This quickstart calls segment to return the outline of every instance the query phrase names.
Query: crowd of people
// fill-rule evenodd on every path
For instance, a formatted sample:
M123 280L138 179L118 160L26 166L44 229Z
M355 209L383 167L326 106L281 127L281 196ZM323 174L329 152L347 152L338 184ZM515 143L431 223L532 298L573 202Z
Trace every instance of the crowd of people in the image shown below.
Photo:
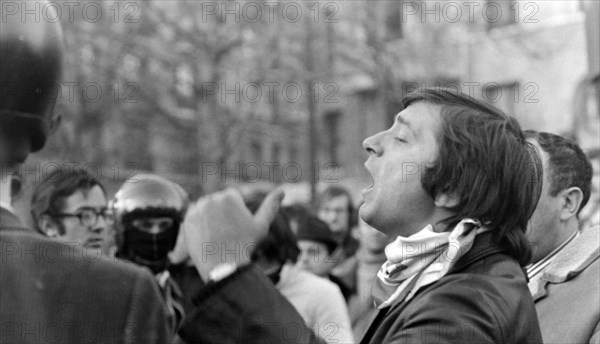
M48 95L50 86L59 80L63 63L62 34L58 23L9 20L1 21L1 84L19 85L20 92L1 92L0 161L2 168L0 190L0 337L2 343L481 343L600 343L600 228L580 225L579 214L590 198L593 171L589 159L575 141L550 133L523 130L515 119L487 104L445 89L422 89L405 97L401 111L390 128L363 141L369 157L365 164L373 183L363 191L360 208L348 189L332 184L319 195L316 210L302 204L280 207L284 192L278 188L267 194L256 193L245 199L232 188L191 201L182 186L155 174L137 175L123 183L114 196L84 168L50 174L37 184L31 202L34 229L23 226L11 204L11 177L30 152L38 151L59 122ZM406 173L405 162L419 166L419 173Z

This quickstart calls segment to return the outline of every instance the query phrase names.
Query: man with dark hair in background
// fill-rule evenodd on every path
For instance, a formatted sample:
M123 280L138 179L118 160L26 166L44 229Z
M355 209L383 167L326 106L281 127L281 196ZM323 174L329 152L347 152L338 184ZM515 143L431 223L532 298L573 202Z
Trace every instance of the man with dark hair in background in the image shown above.
M90 259L103 255L109 257L114 255L115 244L114 231L112 227L114 221L113 212L108 209L108 201L104 187L98 180L83 168L76 167L68 170L57 169L47 175L35 188L31 203L31 210L33 219L38 231L47 236L64 242L78 245Z
M319 195L317 206L317 214L320 219L326 222L333 233L338 245L346 251L346 256L350 256L356 251L357 243L355 239L353 240L351 231L356 224L356 213L350 192L341 186L334 185L327 188Z
M522 267L529 263L531 254L525 231L538 200L541 188L541 163L532 145L526 141L517 121L487 104L447 90L419 90L404 99L404 110L397 115L391 128L365 140L363 145L370 155L365 165L373 179L372 185L363 191L364 202L360 208L360 218L382 232L397 239L386 248L387 260L378 273L374 291L378 312L361 343L502 343L529 344L542 342L535 308ZM297 315L285 303L267 279L241 255L230 257L222 254L234 243L243 246L265 235L265 228L282 194L274 192L254 217L244 210L240 195L229 189L200 201L189 209L184 225L189 251L201 276L210 276L212 271L219 271L208 287L200 291L195 315L187 321L195 329L198 342L203 339L203 330L218 326L221 330L218 337L222 342L243 343L281 342L314 343L320 342L309 329L298 325ZM204 242L223 243L220 251L208 256L198 249ZM295 337L284 339L287 324L294 324ZM219 312L215 311L218 305L224 306Z
M529 280L529 288L535 301L544 343L600 343L600 228L596 227L580 230L578 215L590 198L592 167L585 154L577 144L560 136L544 132L526 131L527 139L538 148L544 167L544 179L541 197L533 216L527 234L533 248L532 263L526 267Z
M81 249L45 237L22 225L11 207L11 184L12 176L30 153L40 150L44 145L48 134L58 126L60 117L53 115L55 88L61 77L63 58L63 37L60 24L42 20L22 20L20 12L13 15L6 13L0 23L0 166L0 303L0 342L5 343L151 343L164 344L167 339L166 313L157 287L148 272L129 264L111 262L102 258L88 259ZM47 2L39 1L49 12L48 16L56 19L55 7L47 6Z
M333 185L328 187L319 195L317 205L317 216L328 225L337 244L337 249L331 256L330 261L335 264L330 274L337 284L342 285L342 289L346 291L346 294L353 294L356 289L356 262L355 255L359 246L358 240L354 236L353 230L357 223L357 215L350 192L345 188L337 185Z

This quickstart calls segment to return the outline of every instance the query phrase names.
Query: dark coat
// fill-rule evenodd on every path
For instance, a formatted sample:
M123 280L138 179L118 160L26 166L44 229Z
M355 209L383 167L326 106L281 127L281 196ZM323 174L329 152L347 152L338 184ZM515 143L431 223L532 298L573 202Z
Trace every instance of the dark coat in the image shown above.
M491 233L485 233L477 237L471 250L460 259L452 271L435 283L418 291L410 301L397 303L379 312L362 342L375 344L396 343L478 343L534 344L542 343L537 317L524 273L517 262L491 241ZM301 318L256 267L245 267L219 282L202 289L196 301L197 307L190 315L180 333L191 343L320 343L319 339L303 323Z
M113 262L102 258L86 256L84 251L42 236L22 226L16 216L4 209L0 209L0 343L111 343L168 343L165 306L152 275L147 271L125 262Z
M195 309L188 314L179 332L180 337L187 343L218 344L228 344L241 343L246 344L321 343L305 324L303 319L289 302L275 288L273 284L256 266L250 265L238 269L235 273L216 283L209 283L194 297Z
M407 302L399 302L379 311L361 343L478 343L533 344L542 343L538 320L533 301L528 290L525 274L516 260L504 254L502 249L492 242L492 231L477 236L471 250L462 257L448 274L436 282L418 291L412 299Z

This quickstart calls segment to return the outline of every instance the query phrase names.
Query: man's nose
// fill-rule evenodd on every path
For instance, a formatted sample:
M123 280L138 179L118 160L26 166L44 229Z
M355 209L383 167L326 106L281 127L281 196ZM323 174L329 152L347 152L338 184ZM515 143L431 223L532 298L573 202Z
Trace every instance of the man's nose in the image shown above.
M379 156L382 154L383 150L381 144L381 139L384 132L381 132L368 138L363 141L363 147L369 154L373 154Z
M336 215L335 211L327 210L321 213L321 220L325 222L329 225L331 225L332 222L335 221Z
M106 223L99 219L95 226L90 227L89 230L92 232L97 234L103 232L106 228L107 227Z
M104 231L105 229L109 227L107 222L104 216L99 216L95 225L90 228L90 232L91 231L95 233L100 233Z
M148 232L149 233L154 235L155 234L159 234L161 231L160 225L158 224L152 224L152 225Z
M335 211L331 211L329 218L329 222L333 223L338 221L341 217L339 212Z

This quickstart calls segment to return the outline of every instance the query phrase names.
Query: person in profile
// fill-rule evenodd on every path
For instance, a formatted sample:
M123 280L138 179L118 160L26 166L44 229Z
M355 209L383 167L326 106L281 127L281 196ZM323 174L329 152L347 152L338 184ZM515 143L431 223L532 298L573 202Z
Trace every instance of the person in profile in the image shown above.
M543 338L545 343L600 343L600 290L598 284L600 277L600 227L580 228L578 216L590 198L592 179L592 166L581 148L574 142L560 136L544 132L526 131L528 141L535 145L541 155L544 167L544 178L541 198L531 219L527 235L533 248L532 262L526 268L529 279L528 285L536 306ZM563 321L565 317L570 318L568 322Z
M157 287L148 271L132 264L116 262L101 258L88 259L81 248L46 237L22 225L11 206L11 192L12 176L30 153L42 149L50 132L57 128L61 118L54 114L53 87L60 81L63 63L63 36L59 22L36 21L34 16L21 17L21 13L13 14L5 13L0 24L0 89L0 219L0 242L2 261L0 265L0 325L3 343L29 343L52 342L80 344L85 343L149 343L164 344L168 339L166 312ZM55 8L44 1L38 1L49 11L52 18L57 18Z
M527 141L517 121L490 105L447 89L423 89L409 95L403 100L404 109L397 115L391 128L366 139L362 145L370 155L365 164L373 183L362 191L364 200L358 215L368 224L395 240L385 248L386 261L378 272L373 291L377 312L361 343L506 343L522 344L543 343L537 316L523 268L532 258L525 232L540 195L542 184L542 164L534 147ZM261 343L265 342L316 343L321 342L311 329L298 323L299 314L282 301L283 297L261 272L242 256L218 260L228 244L237 243L243 247L263 237L282 197L281 192L271 193L254 216L244 210L241 196L233 190L226 190L199 201L189 209L184 225L189 252L201 276L210 276L212 271L219 271L212 284L199 291L196 307L185 328L195 332L196 338L212 338L202 331L208 326L232 330L220 332L217 339L234 343ZM224 248L207 258L199 249L203 242L221 242ZM295 323L296 335L286 340L284 335L287 324ZM237 312L225 311L215 314L213 305L226 305Z

